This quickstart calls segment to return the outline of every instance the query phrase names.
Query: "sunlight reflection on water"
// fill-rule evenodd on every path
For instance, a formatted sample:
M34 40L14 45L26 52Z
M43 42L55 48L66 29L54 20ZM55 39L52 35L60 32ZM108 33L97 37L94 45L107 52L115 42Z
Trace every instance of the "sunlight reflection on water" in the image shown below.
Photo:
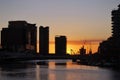
M48 63L44 65L40 65L31 63L15 64L4 65L0 65L0 80L118 80L120 79L120 75L119 72L114 71L109 69L107 69L96 67L81 65L75 64L77 63L72 63L71 60L47 60L49 61L44 61Z

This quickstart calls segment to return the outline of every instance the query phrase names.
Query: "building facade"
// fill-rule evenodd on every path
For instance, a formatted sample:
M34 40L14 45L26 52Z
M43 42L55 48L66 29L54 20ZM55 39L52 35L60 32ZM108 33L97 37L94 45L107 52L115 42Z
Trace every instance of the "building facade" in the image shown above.
M98 51L102 56L103 58L109 60L109 61L112 60L116 61L120 61L120 6L119 4L118 9L112 11L112 33L111 37L110 37L106 40L100 43L100 45L98 49Z
M55 54L58 55L66 55L67 44L67 40L66 36L56 36L55 39Z
M39 29L39 53L42 55L48 55L49 53L49 27L48 26L46 27L40 26Z
M37 29L36 24L32 24L28 23L25 21L9 21L9 23L8 28L3 28L1 32L1 42L2 48L8 51L16 51L14 52L26 51L28 50L36 52L37 50L36 51L37 47L36 49L37 34Z

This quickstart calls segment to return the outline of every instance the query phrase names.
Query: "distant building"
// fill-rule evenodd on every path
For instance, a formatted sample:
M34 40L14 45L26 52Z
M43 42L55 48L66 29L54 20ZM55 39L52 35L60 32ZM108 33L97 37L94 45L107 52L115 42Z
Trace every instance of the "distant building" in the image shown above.
M35 51L35 52L37 51L36 48L37 30L37 28L35 24L31 24L26 22L27 21L9 21L9 23L8 28L3 28L1 32L1 45L4 50L17 52L22 51L30 50L31 51Z
M67 41L66 36L56 36L55 39L55 54L58 55L65 55L66 53L66 51L67 47L66 49L67 45Z
M39 53L42 55L48 55L49 53L49 27L46 27L40 26L39 31Z
M91 56L92 52L92 49L90 48L89 53Z
M80 55L85 55L86 54L86 50L83 45L82 48L80 50Z

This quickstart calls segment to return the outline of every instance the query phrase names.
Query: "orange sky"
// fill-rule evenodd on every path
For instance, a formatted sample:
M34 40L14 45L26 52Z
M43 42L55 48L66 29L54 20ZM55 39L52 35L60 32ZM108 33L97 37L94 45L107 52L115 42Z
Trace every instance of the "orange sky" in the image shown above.
M91 47L93 53L96 52L97 52L99 43L103 40L84 40L82 41L67 41L67 53L71 54L71 49L76 53L78 53L79 49L84 45L84 47L86 48L87 54L89 51ZM55 46L54 41L51 41L49 44L49 53L55 53ZM38 45L37 52L39 51L39 47Z
M50 28L50 35L49 40L52 41L54 41L54 37L57 35L65 35L67 38L68 43L67 46L67 52L70 52L70 49L73 49L75 52L79 50L79 49L83 44L84 41L85 49L86 47L88 52L91 43L91 47L94 53L95 52L97 51L97 47L99 43L99 40L104 40L111 36L111 11L116 8L120 1L118 0L11 0L0 0L0 30L5 27L8 27L8 21L23 20L27 21L29 23L33 24L35 23L38 29L40 25L45 26L49 26ZM52 53L54 53L54 43L52 42L53 43L50 42L50 48L49 52ZM39 36L40 35L36 36L39 37Z

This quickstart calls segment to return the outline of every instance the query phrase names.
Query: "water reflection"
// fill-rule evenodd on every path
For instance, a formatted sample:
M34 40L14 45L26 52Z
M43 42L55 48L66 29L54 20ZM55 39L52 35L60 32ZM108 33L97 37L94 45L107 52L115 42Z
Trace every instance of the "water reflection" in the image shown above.
M48 78L50 79L47 80L56 80L56 76L54 71L50 71L56 68L55 62L54 61L50 61L49 64L49 73L47 74L49 74Z
M40 80L40 69L39 65L36 65L36 80Z
M11 80L15 79L13 80L19 80L24 78L25 79L29 78L26 76L30 76L32 73L32 66L34 65L21 63L17 62L19 63L13 63L1 64L0 67L0 80L9 80L7 79ZM31 68L30 69L30 67L31 67ZM26 74L26 72L27 72L27 73Z
M42 65L36 64L36 60L33 65L33 62L29 63L25 62L27 63L22 63L6 64L0 65L0 80L119 80L120 78L120 72L112 71L114 70L107 69L96 67L82 65L78 65L75 63L73 63L69 60L49 60L45 62L49 63L46 65ZM37 62L39 62L38 60Z

